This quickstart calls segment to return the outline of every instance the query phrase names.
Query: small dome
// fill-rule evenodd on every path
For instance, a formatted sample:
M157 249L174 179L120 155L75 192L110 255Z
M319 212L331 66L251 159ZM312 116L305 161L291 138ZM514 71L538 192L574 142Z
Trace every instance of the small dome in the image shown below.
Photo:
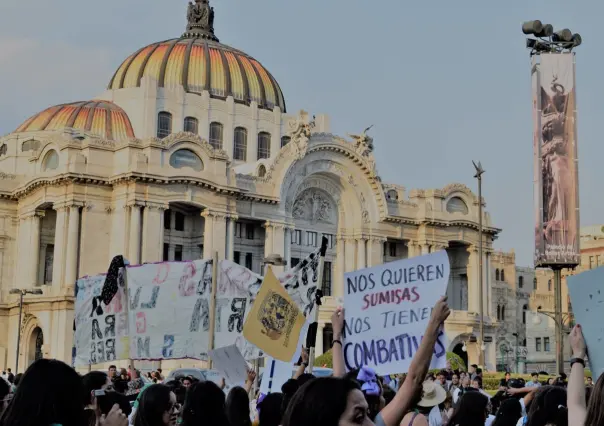
M277 105L282 112L286 112L284 97L276 80L258 61L241 51L220 43L214 32L214 10L209 4L209 0L195 0L190 2L187 12L187 31L179 38L158 42L142 48L131 55L117 69L108 86L109 90L140 87L142 78L149 77L161 88L173 88L181 85L187 93L200 94L207 90L212 98L225 99L231 95L236 102L248 104L254 100L260 108L272 110Z
M124 110L112 102L93 100L64 104L53 106L31 117L15 130L15 133L25 132L66 129L71 128L92 133L107 140L115 140L130 139L135 137L129 117Z

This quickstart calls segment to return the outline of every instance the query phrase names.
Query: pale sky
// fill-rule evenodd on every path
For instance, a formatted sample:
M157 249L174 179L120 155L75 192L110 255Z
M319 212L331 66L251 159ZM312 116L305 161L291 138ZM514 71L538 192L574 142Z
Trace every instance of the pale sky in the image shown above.
M583 45L577 49L578 135L579 142L581 225L604 224L604 198L598 188L604 177L604 141L599 142L595 124L604 118L602 70L604 66L603 50L595 44L600 37L604 3L596 0L510 0L503 2L479 0L435 1L286 0L212 0L216 13L216 33L222 42L242 50L259 60L279 80L290 113L303 108L314 114L326 113L331 116L332 130L335 134L357 133L372 124L378 169L384 181L401 184L408 188L441 188L451 182L461 182L476 190L471 159L480 160L487 172L484 177L484 196L495 226L503 229L495 247L516 252L518 265L532 265L533 235L531 105L529 57L520 28L523 20L540 19L558 29L567 27L583 36ZM146 44L180 36L184 31L187 0L115 0L93 1L59 0L0 0L0 134L9 133L32 114L57 103L91 99L101 93L124 58Z

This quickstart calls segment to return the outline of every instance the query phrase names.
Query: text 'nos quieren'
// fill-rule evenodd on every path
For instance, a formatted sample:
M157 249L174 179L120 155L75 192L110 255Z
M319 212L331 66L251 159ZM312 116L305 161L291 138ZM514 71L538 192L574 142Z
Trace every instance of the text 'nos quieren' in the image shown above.
M371 291L375 289L378 282L383 287L424 282L430 282L444 278L445 268L444 264L419 264L403 268L393 269L384 269L377 278L375 272L370 272L366 274L358 274L351 278L347 277L347 294L355 294L359 292Z

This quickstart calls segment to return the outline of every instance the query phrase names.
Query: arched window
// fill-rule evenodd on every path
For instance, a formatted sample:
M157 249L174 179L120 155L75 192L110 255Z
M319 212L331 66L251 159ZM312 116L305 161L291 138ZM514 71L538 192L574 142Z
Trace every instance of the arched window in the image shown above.
M552 291L552 280L550 280L552 279L548 280L548 291Z
M504 321L505 319L505 305L503 305L501 311L501 320Z
M447 203L446 208L447 212L452 213L460 213L466 215L469 211L467 206L463 199L459 197L452 197Z
M211 146L215 149L223 149L223 125L218 122L211 122L209 130L209 142Z
M523 324L526 324L526 316L528 308L528 305L524 304L522 310L523 308L522 315L522 320Z
M2 146L0 148L0 156L8 154L7 153L7 146L6 144L2 144Z
M537 290L537 280L536 276L533 280L533 289L536 290Z
M522 341L522 346L526 347L526 339L525 337Z
M398 193L396 190L392 189L387 191L387 199L390 200L398 200Z
M59 158L58 153L54 150L50 150L45 156L43 160L42 167L43 171L54 170L58 168L59 162Z
M257 157L258 160L262 159L266 159L270 158L270 151L271 135L266 132L261 132L258 134Z
M281 139L281 148L282 148L287 145L291 141L291 137L287 136L283 136Z
M172 133L172 115L168 112L160 112L158 113L157 136L159 138L164 138Z
M262 178L266 176L266 167L264 165L260 165L258 169L258 176Z
M197 118L193 117L186 117L184 120L184 131L189 133L198 134L198 122Z
M523 288L523 276L519 276L518 280L518 284L519 288Z
M233 156L234 160L246 161L247 147L247 130L242 127L236 127L234 133L234 143Z
M499 305L497 305L497 320L501 320L501 306Z
M500 273L501 281L505 281L504 272L503 268Z
M172 167L180 169L181 168L188 167L198 172L203 170L203 164L201 160L197 154L192 151L188 149L180 149L172 154L170 158L170 164Z
M495 272L496 278L495 277L496 281L499 281L500 279L500 273L499 269L496 269L496 274Z
M40 145L41 145L40 141L34 139L30 139L22 144L22 152L32 151L36 151L40 149Z

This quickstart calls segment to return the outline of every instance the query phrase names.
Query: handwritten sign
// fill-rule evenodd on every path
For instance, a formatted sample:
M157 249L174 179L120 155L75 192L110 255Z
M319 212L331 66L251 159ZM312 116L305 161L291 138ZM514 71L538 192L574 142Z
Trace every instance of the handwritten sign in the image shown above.
M210 319L210 303L212 280L212 264L205 260L186 262L167 262L137 266L127 268L127 283L129 300L130 359L179 359L184 358L207 359Z
M345 274L345 288L344 305L346 310L344 354L347 369L351 370L363 366L373 367L379 376L407 372L412 358L418 349L434 305L442 295L446 293L450 269L448 256L445 250L428 255L394 262ZM431 368L444 368L446 363L446 348L444 332L441 332L434 349Z
M599 377L604 371L604 325L601 319L604 306L604 266L572 276L567 276L567 284L576 323L580 324L585 339L589 354L589 363L594 377Z
M77 281L77 291L75 305L75 320L74 345L75 349L74 366L81 366L113 361L128 358L128 322L126 305L127 301L123 289L119 288L117 293L109 305L105 305L100 299L101 293L105 278L104 275L88 276L81 278Z
M267 356L265 359L265 365L260 388L260 393L266 395L272 393L276 393L281 392L282 385L288 380L292 378L295 368L292 363L279 361Z
M248 365L240 352L235 345L229 346L209 351L209 355L212 361L213 361L214 369L220 372L225 381L232 386L235 386L245 384L247 377Z

